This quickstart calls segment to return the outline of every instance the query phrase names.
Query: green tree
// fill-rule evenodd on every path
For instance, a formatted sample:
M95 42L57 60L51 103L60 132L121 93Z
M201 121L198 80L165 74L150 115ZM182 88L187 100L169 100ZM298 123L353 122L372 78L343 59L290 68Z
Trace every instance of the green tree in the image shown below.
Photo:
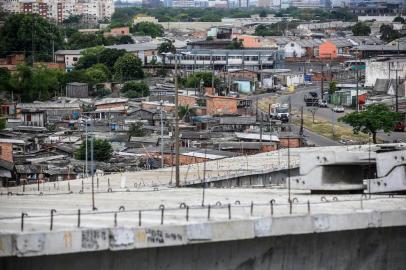
M11 74L8 70L4 68L0 68L0 92L2 92L9 91L11 86L10 85Z
M380 31L381 35L380 39L388 42L392 41L402 36L399 31L395 30L394 30L392 25L387 25L383 24L382 26L381 24Z
M264 9L260 11L262 12L259 13L259 17L264 18L268 16L266 15L268 15L266 10Z
M222 16L214 13L208 13L210 14L206 14L201 17L200 17L199 21L204 22L220 22L222 18Z
M107 140L99 139L95 139L94 142L94 159L97 161L109 161L112 156L113 150L111 145ZM85 160L86 158L86 143L84 140L82 143L75 153L75 158L79 160ZM88 160L90 160L91 156L91 141L89 138L88 143Z
M274 29L274 27L265 25L258 25L255 29L255 33L253 33L257 36L282 36L283 32L277 29Z
M103 64L96 64L91 67L87 69L86 68L85 74L88 80L88 84L95 85L101 83L106 82L110 79L111 75L111 74L108 68Z
M143 124L140 122L136 122L131 124L127 133L128 137L128 141L132 140L131 139L131 137L142 137L146 135L145 129L143 128Z
M0 118L0 131L6 128L6 119L4 118Z
M48 61L52 60L52 51L53 45L55 50L63 47L63 38L60 29L54 24L44 19L38 15L32 14L14 14L7 17L3 27L0 28L0 54L5 55L14 52L22 52L31 58L33 47L35 52L35 61Z
M142 63L140 59L132 54L128 53L127 53L120 57L119 57L114 65L114 71L115 71L114 75L115 79L119 81L123 81L141 79L144 77L144 73L142 69Z
M170 41L166 41L162 43L161 43L158 48L158 53L160 53L161 54L171 52L169 53L174 53L176 52L176 48L172 42Z
M21 97L22 101L30 102L34 100L47 100L64 86L66 82L66 73L63 71L54 69L50 69L43 65L37 65L33 68L26 65L19 65L14 73L10 79L10 83L11 89L17 95Z
M236 38L232 40L231 45L230 43L227 47L227 49L237 50L245 48L243 46L243 44L241 40L237 40Z
M398 22L404 24L405 23L405 19L403 18L404 17L398 16L394 18L393 22Z
M134 41L132 37L128 35L122 35L124 36L120 36L118 39L118 44L134 44Z
M181 106L183 105L179 106L179 118L182 119L186 119L187 117L187 121L188 120L190 116L194 116L195 115L195 111L194 109L189 107L189 105Z
M186 87L188 87L192 88L197 87L197 89L200 85L201 80L203 80L203 86L207 87L211 87L212 85L212 78L213 74L210 72L195 72L194 74L187 77L185 84ZM214 87L217 88L220 84L220 80L218 77L214 77Z
M403 117L401 113L391 111L391 110L387 105L383 104L374 104L369 106L363 111L350 113L340 118L339 117L339 121L346 123L352 126L354 134L358 134L360 132L367 134L372 134L374 144L377 143L376 136L377 132L383 130L386 134L392 131L396 123L397 123L403 119Z
M75 66L75 69L86 69L91 67L96 64L101 63L101 56L105 49L103 46L95 46L97 47L88 48L84 50L81 52L81 56ZM108 66L105 62L106 66Z
M331 81L329 84L329 92L330 94L334 94L337 89L337 82L335 81Z
M139 82L133 81L127 81L123 86L121 90L125 95L125 96L129 98L133 98L144 97L149 96L149 89L148 85L144 82L143 81Z
M87 83L89 82L89 78L87 77L86 72L83 72L83 70L74 70L72 71L71 71L66 74L67 80L67 82L78 82Z
M100 45L104 45L105 40L104 39L102 35L98 34L90 33L85 33L77 32L73 34L72 34L70 38L69 37L67 46L71 49L81 49L95 47Z
M150 22L139 22L141 23L137 23L131 30L132 33L134 34L146 36L151 36L152 38L159 37L163 36L164 32L164 31L163 27L159 24L157 24Z
M119 57L120 57L127 53L126 52L125 50L121 50L115 49L106 48L100 53L99 58L99 62L105 65L109 68L111 72L113 72L113 68L115 63Z
M111 94L113 92L109 89L105 88L99 88L97 89L96 90L96 95L102 97L104 97Z
M358 22L352 27L352 31L354 36L369 36L371 32L371 29L369 25L364 22Z

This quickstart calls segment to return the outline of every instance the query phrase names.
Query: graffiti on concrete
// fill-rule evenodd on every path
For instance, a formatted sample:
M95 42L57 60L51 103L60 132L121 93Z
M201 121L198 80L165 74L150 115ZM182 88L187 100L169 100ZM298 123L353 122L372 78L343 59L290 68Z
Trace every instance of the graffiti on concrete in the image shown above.
M102 230L85 230L87 231L82 231L82 243L81 241L82 248L87 249L94 249L96 250L100 248L100 245L102 241L106 241L107 239L107 235L106 231Z

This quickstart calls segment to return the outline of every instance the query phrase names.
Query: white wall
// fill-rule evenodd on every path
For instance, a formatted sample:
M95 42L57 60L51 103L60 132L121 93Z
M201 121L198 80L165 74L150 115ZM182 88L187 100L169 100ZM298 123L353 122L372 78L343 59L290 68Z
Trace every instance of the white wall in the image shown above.
M358 21L368 21L375 20L377 22L387 22L385 23L393 22L393 21L396 16L358 16ZM404 18L406 18L405 16L401 16Z
M285 57L301 57L305 55L305 49L303 49L300 45L295 42L290 42L285 45L284 50Z
M72 69L77 62L81 56L82 55L79 54L75 55L65 55L65 61L66 69Z
M396 69L398 69L398 76L403 79L406 75L406 61L402 62L377 62L372 60L370 61L366 61L365 78L365 86L370 87L374 86L377 79L396 79Z

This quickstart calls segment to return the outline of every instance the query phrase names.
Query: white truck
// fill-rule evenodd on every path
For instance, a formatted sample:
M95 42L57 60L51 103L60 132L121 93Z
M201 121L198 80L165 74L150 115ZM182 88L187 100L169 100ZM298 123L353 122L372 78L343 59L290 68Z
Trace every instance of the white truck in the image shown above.
M283 122L288 122L290 117L289 112L289 108L288 104L282 104L276 103L278 104L274 104L271 106L271 110L270 114L271 118L280 120Z

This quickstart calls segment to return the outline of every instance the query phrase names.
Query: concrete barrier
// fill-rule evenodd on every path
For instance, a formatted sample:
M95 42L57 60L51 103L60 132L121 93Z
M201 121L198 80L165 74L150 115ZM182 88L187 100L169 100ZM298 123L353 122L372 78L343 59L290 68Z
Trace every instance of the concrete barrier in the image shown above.
M16 248L15 250L14 246L13 235L11 234L0 234L0 257L11 256L17 255L15 253Z
M358 230L373 228L406 226L406 209L402 210L383 211L373 210L359 210L349 213L292 215L286 216L253 217L249 219L206 222L174 225L165 225L142 228L138 227L121 227L106 229L78 229L63 231L35 232L24 232L13 234L0 234L0 257L14 256L23 257L108 250L112 251L177 246L199 243L219 242L278 236Z
M139 228L135 229L135 248L145 248L158 247L183 245L187 244L187 239L185 226L181 225L175 226L177 225L169 225L165 226L161 226L145 228Z

